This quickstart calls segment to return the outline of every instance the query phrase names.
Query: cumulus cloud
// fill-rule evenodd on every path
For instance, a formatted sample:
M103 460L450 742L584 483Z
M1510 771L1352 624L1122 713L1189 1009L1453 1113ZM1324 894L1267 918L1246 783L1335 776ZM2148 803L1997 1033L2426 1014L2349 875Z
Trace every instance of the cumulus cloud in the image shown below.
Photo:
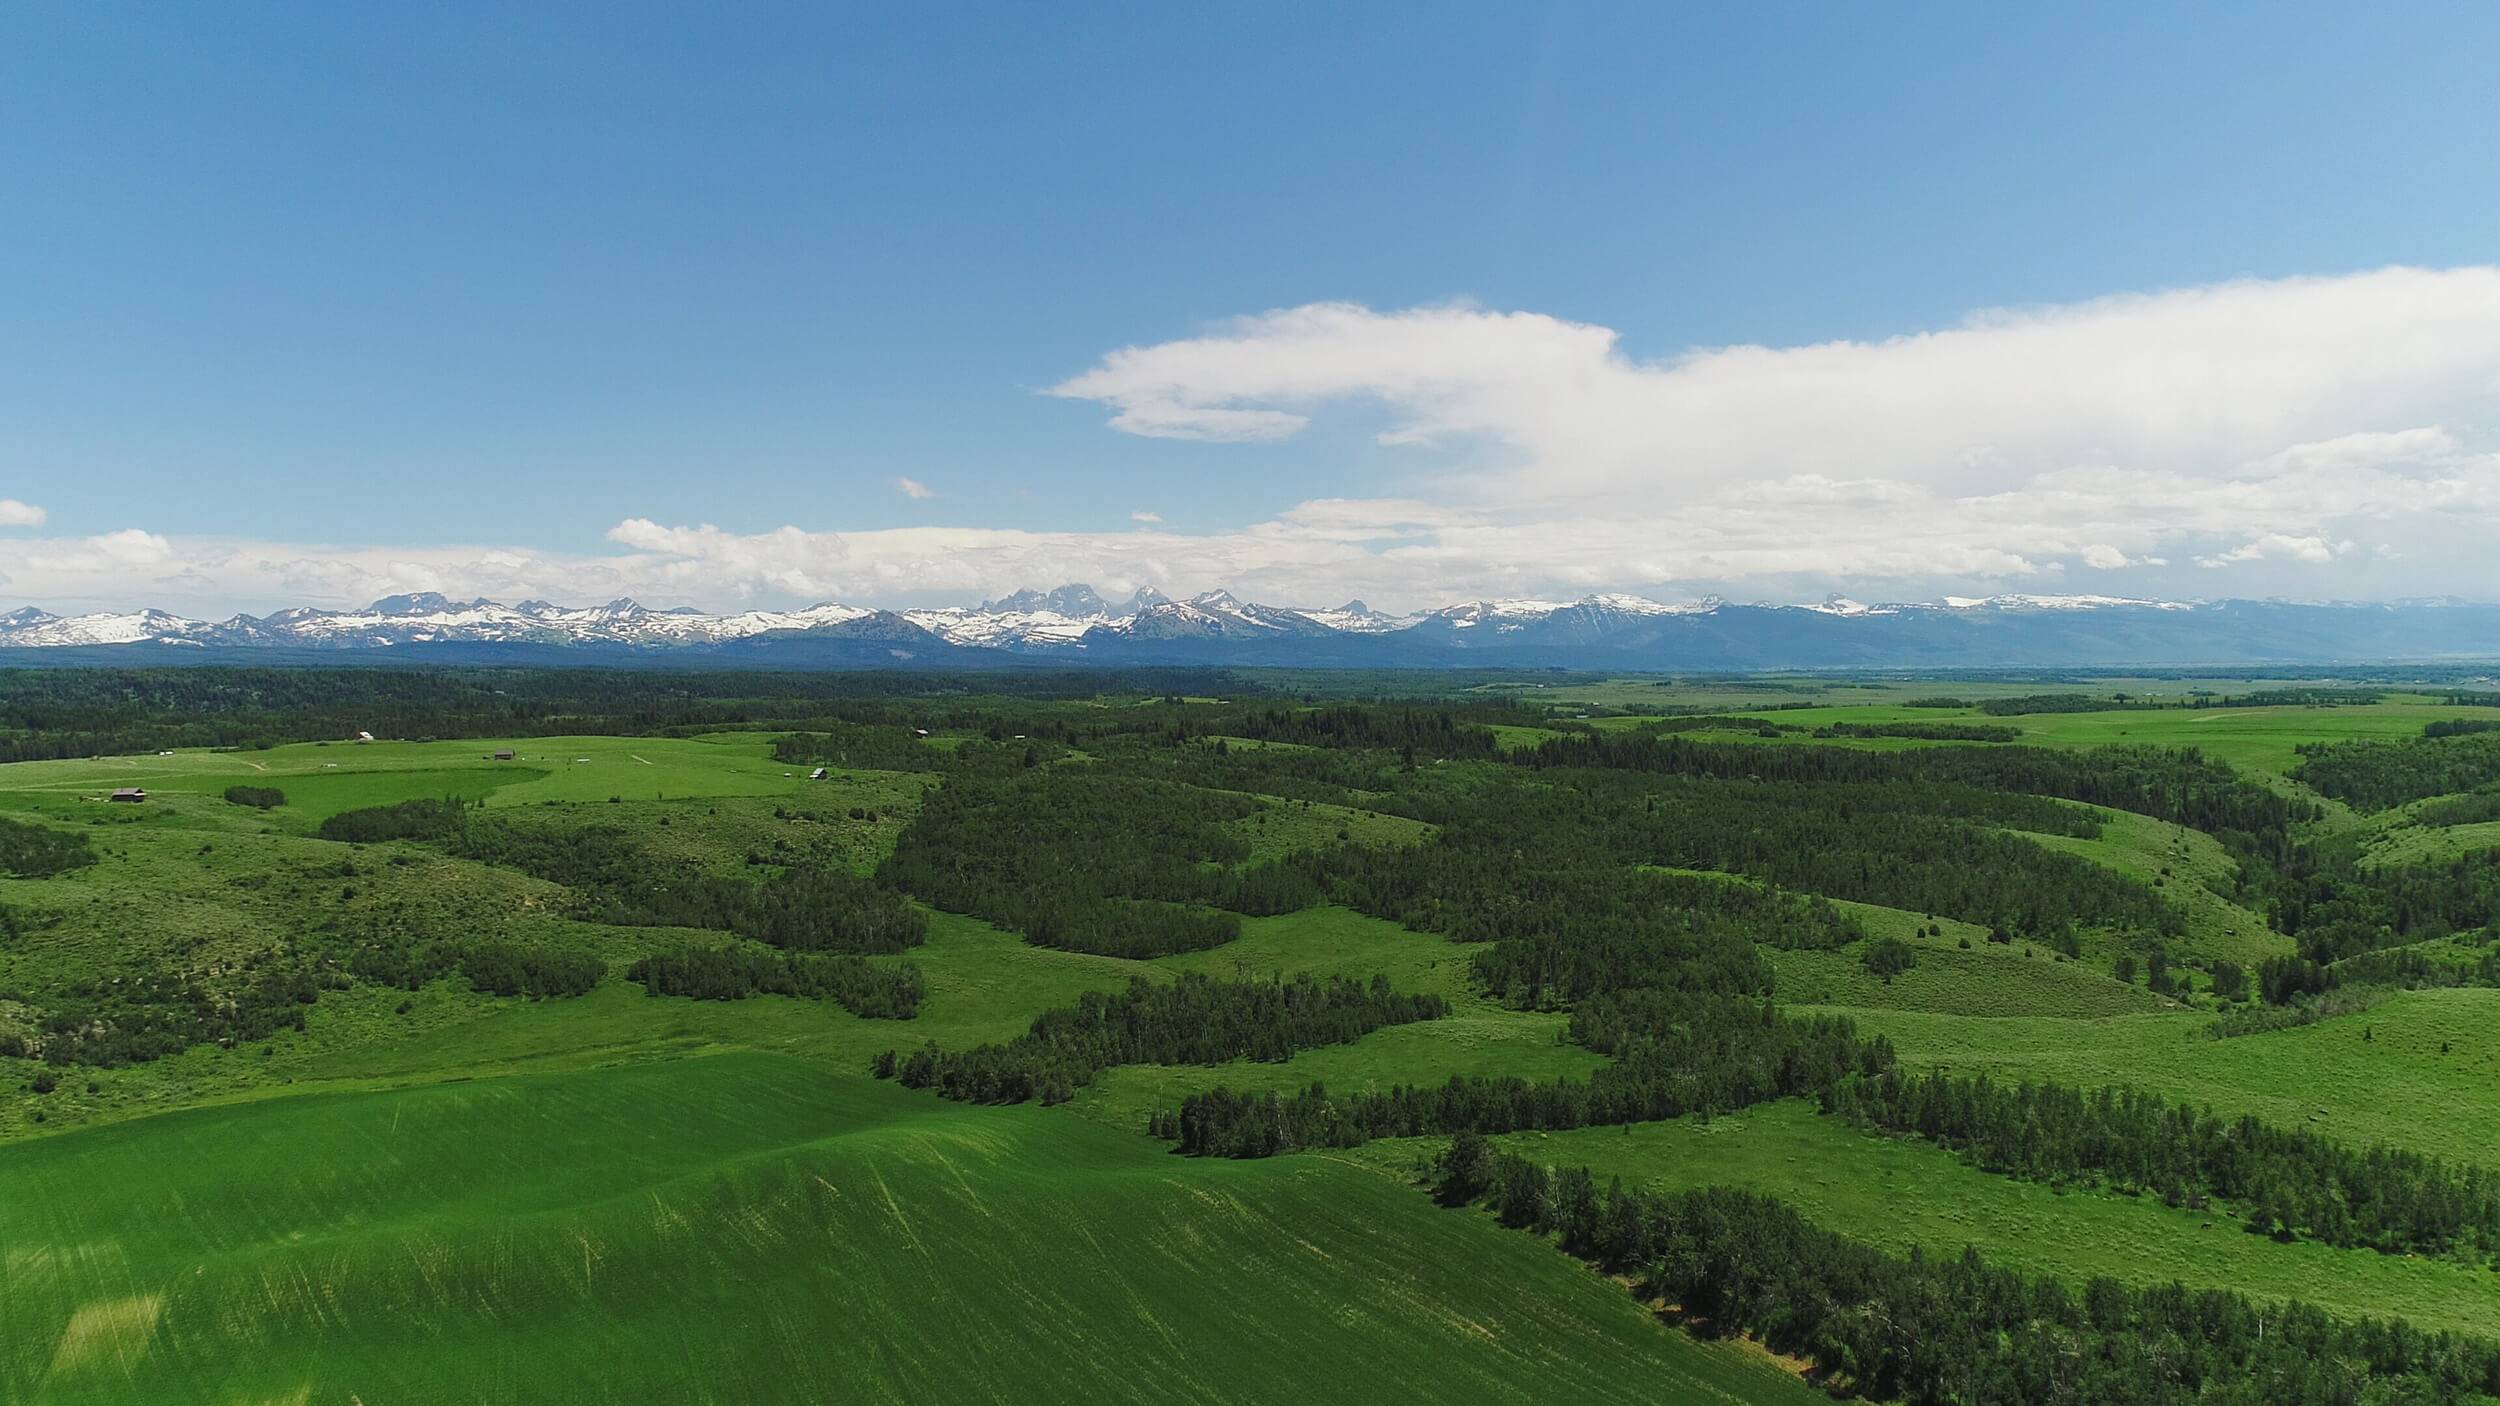
M0 527L16 527L39 526L46 520L47 514L42 507L11 498L0 498Z
M2281 533L2268 533L2229 551L2199 558L2199 566L2217 568L2237 563L2275 558L2322 565L2331 562L2340 551L2350 549L2351 543L2333 544L2318 536L2293 536Z
M1113 427L1140 435L1218 440L1293 435L1334 405L1367 404L1391 416L1378 441L1394 450L1473 445L1493 461L1446 477L1439 509L1455 516L1424 543L1387 549L1409 558L1550 567L1555 582L1745 581L1817 574L1856 581L2042 577L2070 566L2158 574L2174 542L2204 566L2333 566L2349 533L2386 560L2410 556L2395 541L2473 521L2500 527L2500 461L2491 427L2500 404L2500 269L2391 269L2342 277L2252 281L1971 315L1955 326L1878 341L1710 348L1647 361L1626 355L1614 330L1536 314L1454 305L1390 311L1327 303L1242 318L1190 339L1121 349L1050 392L1111 406ZM2500 587L2490 566L2475 561L2482 589Z
M922 482L909 477L896 477L893 481L894 488L906 497L916 500L926 500L936 496L935 492Z
M1353 449L1343 497L1267 504L1257 519L1212 532L1175 532L1146 510L1098 531L914 527L852 532L821 523L751 530L630 518L608 530L609 550L563 555L510 547L368 548L196 540L135 530L83 539L0 538L0 572L21 599L139 598L160 589L261 605L351 603L401 589L582 601L630 594L660 605L964 599L1080 579L1113 593L1149 584L1176 594L1221 585L1281 603L1319 604L1353 595L1397 608L1498 594L1618 589L1809 599L1831 588L1892 597L2051 589L2088 571L2096 592L2500 596L2490 541L2500 534L2500 268L2395 269L2339 277L2249 281L1971 315L1950 326L1876 341L1706 348L1655 358L1630 356L1615 330L1530 312L1447 305L1390 311L1334 302L1265 313L1182 339L1115 350L1050 393L1104 406L1114 430L1172 442L1171 474L1226 471L1231 443L1330 434L1356 411L1378 443ZM905 477L894 488L918 499L932 490Z

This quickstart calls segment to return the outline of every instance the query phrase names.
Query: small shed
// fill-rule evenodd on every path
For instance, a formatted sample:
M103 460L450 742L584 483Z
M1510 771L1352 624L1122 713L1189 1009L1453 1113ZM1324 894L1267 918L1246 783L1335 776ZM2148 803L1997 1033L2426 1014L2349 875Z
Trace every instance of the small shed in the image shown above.
M515 750L507 748L495 751L492 755L492 759L498 761L511 761L515 759Z
M145 801L147 793L144 788L131 787L127 788L118 788L112 791L108 799L112 802L125 803L140 803Z
M828 774L827 767L816 767L811 771L809 779L820 781L826 779Z

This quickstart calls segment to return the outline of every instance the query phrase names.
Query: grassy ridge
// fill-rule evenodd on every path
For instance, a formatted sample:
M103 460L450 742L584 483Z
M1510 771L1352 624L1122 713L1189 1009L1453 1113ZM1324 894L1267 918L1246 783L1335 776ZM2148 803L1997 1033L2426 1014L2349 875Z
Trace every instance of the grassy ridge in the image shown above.
M2285 1245L2248 1232L2230 1215L2167 1207L2158 1198L2063 1190L1986 1173L1925 1142L1866 1135L1792 1100L1713 1119L1505 1136L1496 1141L1520 1155L1559 1166L1588 1165L1598 1175L1661 1191L1729 1184L1777 1196L1819 1223L1847 1227L1854 1237L1896 1252L1920 1244L1931 1254L1951 1254L1970 1243L1996 1262L2076 1279L2103 1274L2137 1286L2181 1283L2241 1291L2261 1300L2301 1300L2345 1316L2400 1316L2420 1326L2500 1336L2500 1301L2489 1271L2440 1260L2337 1250L2312 1242ZM1397 1171L1440 1150L1436 1140L1400 1140L1369 1145L1353 1154L1361 1160Z
M1851 1010L1861 1027L1893 1038L1905 1063L2080 1085L2125 1084L2170 1097L2204 1103L2226 1114L2250 1113L2286 1127L2304 1127L2355 1144L2382 1142L2500 1170L2500 989L2456 988L2398 993L2366 1012L2272 1033L2219 1040L2204 1037L2205 1017L2184 1013L2105 1018L1993 1020L1909 1010Z
M1446 1213L1388 1180L1333 1162L1213 1163L1166 1158L1141 1139L1033 1108L964 1110L785 1056L736 1056L203 1111L0 1150L0 1225L13 1290L0 1305L0 1396L13 1401L302 1402L905 1400L1275 1402L1338 1399L1811 1402L1809 1391L1760 1358L1669 1333L1605 1282L1470 1216Z

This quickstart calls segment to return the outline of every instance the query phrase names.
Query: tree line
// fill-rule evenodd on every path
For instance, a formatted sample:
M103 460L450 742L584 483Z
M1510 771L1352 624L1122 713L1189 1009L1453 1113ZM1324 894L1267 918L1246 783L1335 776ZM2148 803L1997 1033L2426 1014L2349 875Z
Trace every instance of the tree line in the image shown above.
M2237 1292L2168 1285L2137 1289L2097 1276L2076 1296L2059 1279L1992 1266L1973 1248L1953 1258L1888 1253L1816 1226L1778 1199L1731 1188L1662 1192L1627 1190L1618 1178L1601 1191L1587 1168L1551 1169L1462 1133L1439 1157L1432 1180L1445 1204L1487 1203L1506 1225L1553 1239L1564 1252L1630 1282L1643 1301L1663 1301L1707 1332L1754 1336L1775 1352L1807 1359L1821 1380L1865 1399L1974 1406L2089 1406L2117 1402L2165 1406L2360 1406L2364 1403L2455 1402L2500 1392L2500 1347L2479 1339L2415 1329L2398 1320L2340 1320L2301 1304L2256 1304Z
M1816 738L1901 739L1949 742L2009 743L2019 742L2025 734L2018 729L2002 725L1960 722L1912 722L1868 723L1834 722L1813 729L1812 734Z
M2500 1184L2483 1171L2380 1145L2358 1150L2305 1130L2279 1128L2249 1116L2226 1120L2200 1108L2113 1086L2087 1092L2052 1082L2006 1086L1986 1078L1935 1071L1911 1077L1893 1069L1870 1077L1842 1078L1822 1089L1821 1109L1861 1127L1922 1137L1991 1172L2055 1184L2105 1185L2122 1192L2150 1192L2175 1205L2223 1201L2238 1209L2251 1229L2287 1238L2302 1234L2338 1248L2369 1248L2390 1253L2469 1254L2484 1262L2500 1251Z
M1134 1064L1222 1064L1238 1058L1278 1062L1303 1049L1351 1042L1381 1027L1442 1018L1448 1006L1437 994L1400 994L1379 974L1367 984L1343 977L1229 981L1186 972L1169 984L1136 977L1125 992L1085 992L1073 1006L1047 1011L1016 1039L948 1052L931 1043L906 1056L890 1049L876 1058L871 1072L911 1088L929 1088L952 1100L983 1103L1062 1102L1111 1067Z
M1170 669L965 671L936 681L923 671L661 670L477 666L412 669L374 665L339 668L45 668L0 670L0 762L133 754L192 747L262 748L281 743L347 738L365 730L383 738L523 737L567 734L646 735L771 726L803 727L825 717L892 722L943 715L953 721L993 719L1111 693L1219 692L1250 696L1265 691L1259 679L1219 671Z
M2028 746L1950 746L1886 752L1849 748L1778 747L1669 737L1595 733L1556 738L1513 758L1533 767L1596 767L1725 780L1837 782L1899 782L1961 786L2018 796L2052 797L2138 813L2213 833L2237 832L2287 841L2291 823L2312 817L2313 809L2249 781L2199 750L2133 746L2065 750Z
M2470 791L2500 781L2500 732L2491 731L2486 720L2461 720L2455 723L2431 723L2420 738L2304 743L2297 748L2302 760L2289 774L2312 789L2365 811L2380 812L2418 799Z
M723 946L683 949L646 955L627 968L626 979L644 986L647 995L733 1001L764 993L832 1002L864 1018L906 1020L914 1018L926 992L917 966L907 963L883 967L856 955L823 956Z
M1635 989L1592 1000L1572 1015L1571 1038L1614 1058L1587 1077L1532 1081L1514 1076L1454 1076L1445 1083L1337 1095L1318 1082L1293 1095L1237 1093L1223 1086L1186 1097L1179 1108L1151 1115L1149 1133L1171 1140L1188 1156L1262 1157L1309 1149L1350 1147L1381 1137L1561 1129L1671 1119L1691 1113L1719 1113L1814 1091L1849 1074L1872 1075L1892 1068L1895 1052L1883 1037L1860 1038L1847 1017L1783 1015L1767 1001L1692 992Z

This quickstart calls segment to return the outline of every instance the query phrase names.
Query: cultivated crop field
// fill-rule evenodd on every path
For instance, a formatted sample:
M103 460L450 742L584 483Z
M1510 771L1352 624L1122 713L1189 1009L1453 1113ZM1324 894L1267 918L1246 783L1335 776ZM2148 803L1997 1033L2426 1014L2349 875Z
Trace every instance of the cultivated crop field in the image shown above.
M863 678L852 695L671 678L663 707L622 676L541 676L529 727L392 686L393 737L286 735L0 766L0 1400L42 1402L1683 1400L1902 1399L1931 1367L1894 1334L1959 1332L1984 1311L1977 1270L2020 1278L2027 1314L1956 1351L2017 1381L2035 1341L2126 1382L2153 1335L2182 1367L2274 1400L2485 1400L2500 1362L2500 977L2498 708L2433 692L2232 680L1620 680L1329 703L1313 678L926 686ZM1804 1225L1886 1266L1840 1283L1831 1249L1748 1258ZM2297 1352L2227 1325L2284 1319L2295 1300L2317 1311ZM2184 1338L2169 1286L2216 1296ZM156 729L220 724L169 700Z

